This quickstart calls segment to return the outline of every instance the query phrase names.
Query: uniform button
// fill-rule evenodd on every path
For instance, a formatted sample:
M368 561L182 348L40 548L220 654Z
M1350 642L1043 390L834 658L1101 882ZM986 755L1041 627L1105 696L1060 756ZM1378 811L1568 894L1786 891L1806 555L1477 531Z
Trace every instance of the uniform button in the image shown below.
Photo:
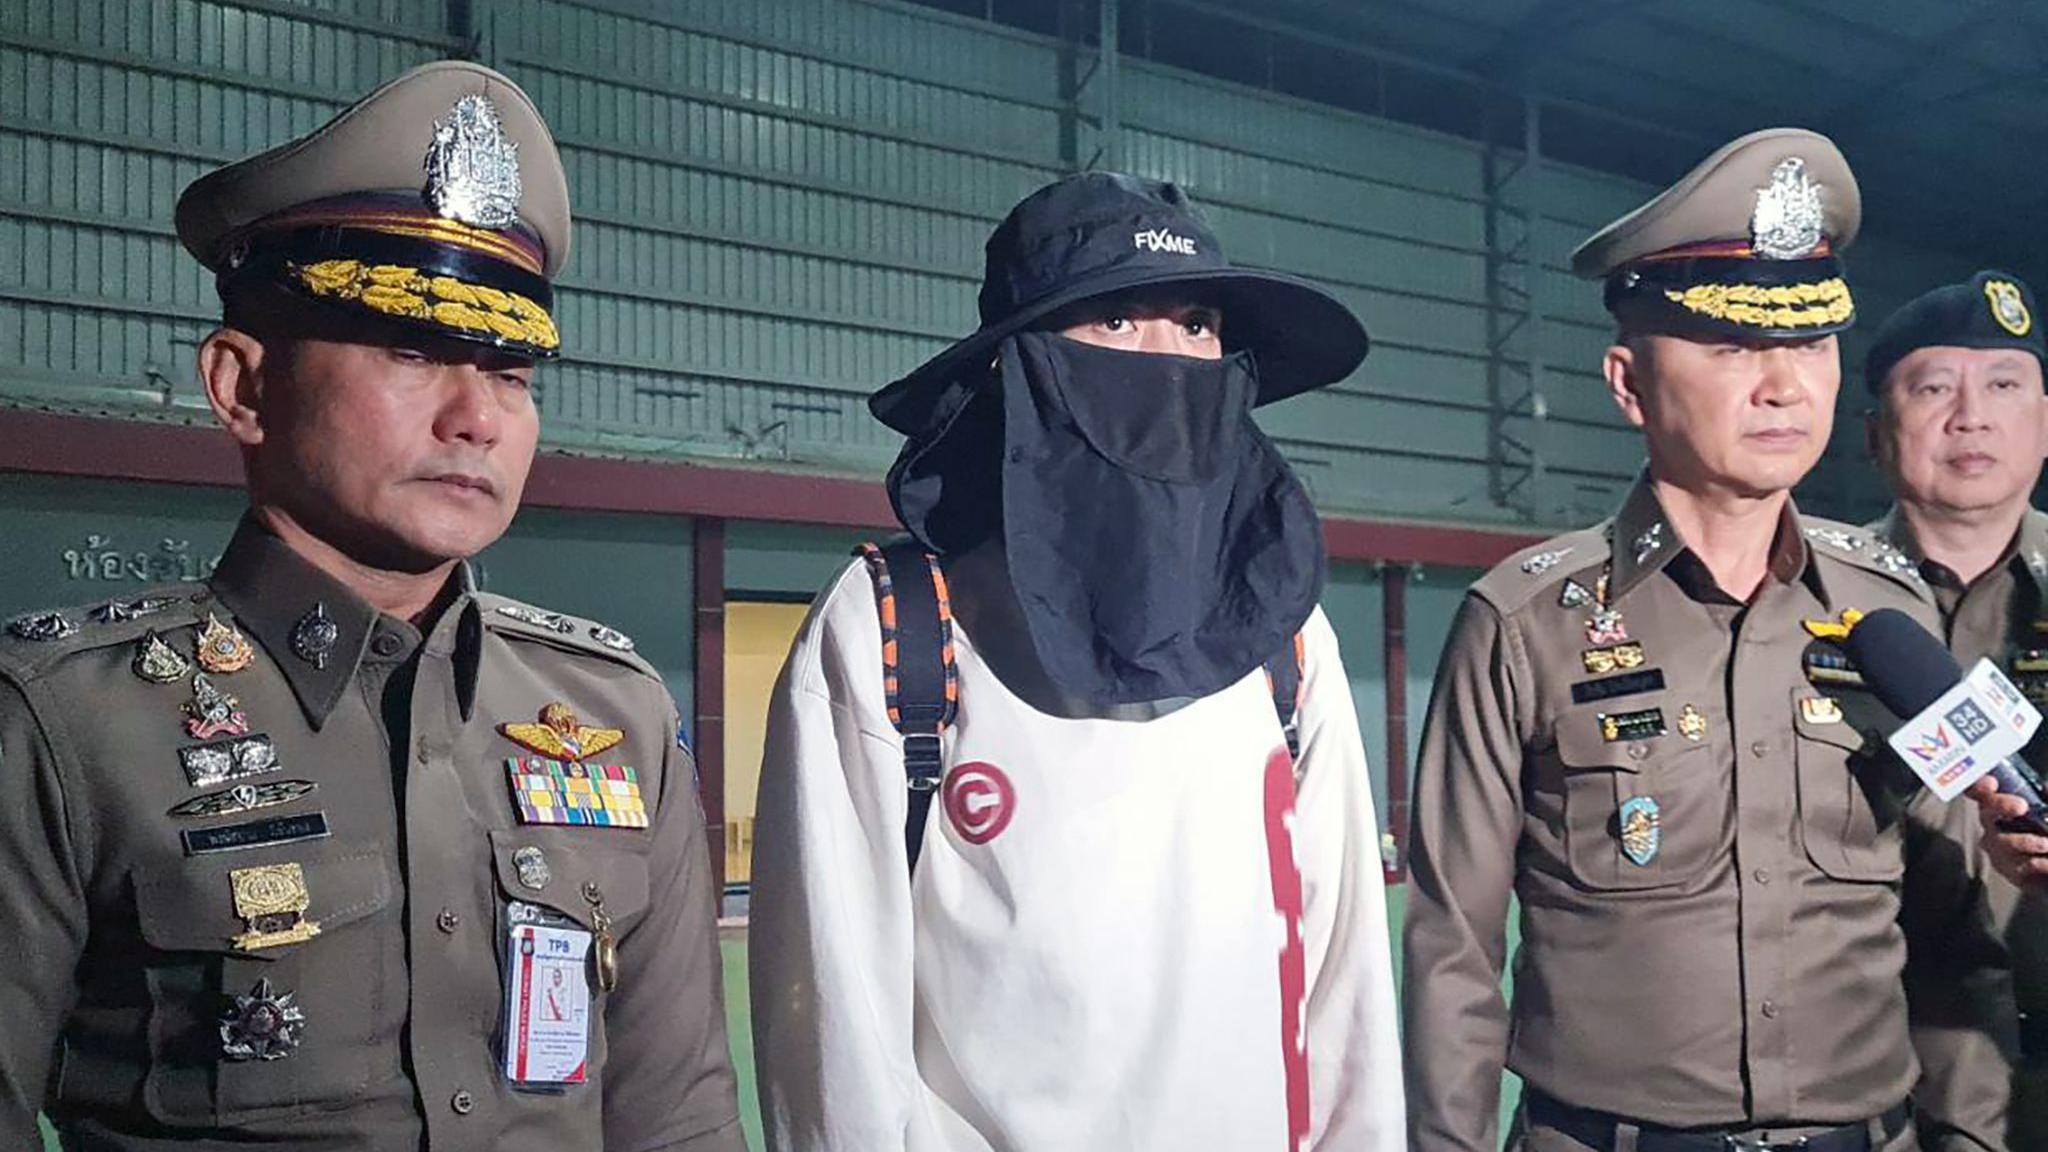
M1765 868L1758 868L1753 873L1753 877L1757 884L1762 885L1768 885L1771 879L1771 874L1769 870Z
M1775 1001L1770 999L1765 999L1761 1005L1761 1012L1767 1018L1775 1019L1779 1013L1779 1008Z
M432 751L430 743L427 737L423 736L416 741L416 757L419 763L426 764L430 762L432 757Z
M459 915L451 909L443 908L436 918L436 925L443 933L453 933L460 924L461 920Z
M396 654L403 645L402 639L395 635L387 632L378 634L372 643L373 651L377 654L383 656L390 656Z
M1646 759L1650 753L1648 742L1638 741L1628 744L1627 754L1631 759L1640 761Z
M459 1115L468 1115L474 1110L475 1101L471 1093L466 1090L458 1090L451 1098L450 1105L453 1111Z
M1750 750L1754 756L1761 758L1767 755L1769 745L1764 741L1759 740L1754 742L1750 745Z

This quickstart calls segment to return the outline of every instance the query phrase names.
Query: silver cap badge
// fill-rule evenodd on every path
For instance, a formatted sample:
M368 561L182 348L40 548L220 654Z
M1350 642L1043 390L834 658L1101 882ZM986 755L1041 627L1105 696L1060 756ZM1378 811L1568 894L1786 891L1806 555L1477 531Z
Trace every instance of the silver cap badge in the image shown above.
M1792 157L1782 161L1774 168L1768 186L1758 190L1750 224L1752 250L1760 257L1776 260L1804 259L1819 247L1823 234L1824 213L1821 196L1822 188L1807 176L1803 159Z
M432 143L423 162L426 175L424 196L438 214L476 227L498 229L517 223L522 192L517 145L507 139L493 104L481 94L468 94L456 101L445 120L435 121Z

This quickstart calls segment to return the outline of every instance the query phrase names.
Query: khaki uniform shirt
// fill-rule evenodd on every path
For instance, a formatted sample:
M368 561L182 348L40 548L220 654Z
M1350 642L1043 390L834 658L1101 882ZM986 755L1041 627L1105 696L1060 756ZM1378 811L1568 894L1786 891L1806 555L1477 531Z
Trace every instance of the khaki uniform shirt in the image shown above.
M45 1107L72 1147L99 1149L270 1147L369 1150L740 1149L702 818L672 699L617 633L472 590L466 571L428 633L377 612L249 521L243 523L209 585L168 589L110 607L58 619L26 617L0 643L0 935L13 959L0 967L0 1147L35 1148L37 1107ZM617 957L616 990L605 992L589 963L586 1082L553 1088L516 1088L504 1074L508 920L547 909L597 938L607 918ZM634 768L650 826L577 826L523 821L506 761L540 756L499 732L500 722L532 722L552 702L568 704L584 728L620 729L620 739L583 763ZM275 767L247 756L193 758L184 704L200 692L189 666L209 615L242 631L255 650L247 668L208 677L274 751ZM260 1011L259 982L273 1007L300 1013L296 1043L254 1044L241 996ZM144 652L153 632L178 656L151 669ZM323 615L333 643L318 645Z
M1860 1123L1902 1102L1927 1065L1966 1063L1961 1082L2003 1081L1998 1047L1909 1039L1908 1000L1916 1021L1972 1027L1982 1006L1965 988L2008 990L1974 855L1962 849L1975 819L1967 805L1941 805L1880 743L1898 722L1867 693L1842 683L1843 650L1802 625L1836 621L1844 609L1900 608L1931 627L1935 614L1909 563L1850 528L1785 512L1764 584L1746 606L1724 593L1672 528L1645 480L1610 523L1563 536L1514 556L1473 586L1452 629L1431 702L1416 776L1405 943L1405 1028L1412 1148L1493 1152L1502 1063L1553 1099L1652 1125L1735 1129ZM2002 1104L1921 1099L1935 1148L2001 1148ZM1522 938L1511 1010L1501 999L1509 895L1520 897ZM1617 626L1594 636L1602 570ZM1931 942L1922 971L1906 973L1908 940Z
M1936 597L1949 647L1965 668L1987 657L2010 675L2037 706L2048 711L2048 515L2030 510L1999 563L1966 585L1954 571L1925 557L1904 518L1895 511L1870 527L1915 561ZM2048 1019L2048 898L2033 888L2022 892L1995 876L1991 882L1993 901L2005 926L2017 1006L2029 1016ZM2048 1140L2048 1099L2016 1099L2012 1146L2030 1149ZM2048 727L2044 727L2026 753L2034 765L2048 765ZM2015 1083L2022 1097L2048 1095L2038 1082L2038 1057L2028 1078Z
M1964 669L1987 657L2003 669L2040 709L2048 712L2048 514L2030 510L2001 562L1967 585L1950 569L1924 557L1905 520L1895 512L1870 527L1915 561L1933 592L1941 612L1945 640ZM2048 900L2035 893L2022 900L2007 935L2013 951L2013 979L2018 1006L2030 1014L2048 1016ZM2048 725L2027 752L2036 765L2048 764ZM2010 885L1999 882L1994 893L2009 900L2017 898Z

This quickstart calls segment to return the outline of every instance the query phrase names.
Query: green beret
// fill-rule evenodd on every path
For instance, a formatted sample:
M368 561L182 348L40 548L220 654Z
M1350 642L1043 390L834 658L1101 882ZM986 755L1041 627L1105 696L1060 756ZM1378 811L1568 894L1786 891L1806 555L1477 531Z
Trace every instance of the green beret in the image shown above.
M1940 346L1979 349L2013 348L2025 351L2048 363L2048 350L2034 318L2034 296L2025 282L2006 272L1984 269L1965 282L1940 286L1903 305L1884 320L1866 357L1865 382L1874 393L1882 390L1886 376L1901 359L1921 348Z

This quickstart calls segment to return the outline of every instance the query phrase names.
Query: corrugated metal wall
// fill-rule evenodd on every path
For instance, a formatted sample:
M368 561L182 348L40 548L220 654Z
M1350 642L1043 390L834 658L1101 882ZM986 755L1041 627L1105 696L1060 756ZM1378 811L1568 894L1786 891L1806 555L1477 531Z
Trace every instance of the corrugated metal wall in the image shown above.
M860 399L973 325L981 241L1002 212L1028 189L1098 155L1091 87L1071 92L1094 64L1054 41L878 0L472 0L473 50L527 85L559 134L579 219L560 315L571 354L543 377L547 435L556 448L752 460L876 476L894 454L895 439L867 416ZM293 136L405 66L458 51L448 0L29 0L0 8L0 394L20 402L155 418L202 417L190 370L191 345L216 315L210 283L170 234L176 192L207 167ZM1119 76L1122 166L1190 185L1236 259L1286 268L1329 284L1367 319L1377 350L1354 379L1265 414L1325 509L1468 521L1514 519L1490 494L1484 151L1478 144L1126 60ZM1551 164L1538 181L1549 487L1536 503L1556 523L1603 515L1638 463L1635 436L1619 424L1593 373L1609 331L1595 288L1564 275L1564 255L1585 233L1641 200L1648 188ZM1936 255L1867 243L1854 254L1870 314L1958 268ZM1812 499L1831 508L1872 504L1854 424L1845 427Z

